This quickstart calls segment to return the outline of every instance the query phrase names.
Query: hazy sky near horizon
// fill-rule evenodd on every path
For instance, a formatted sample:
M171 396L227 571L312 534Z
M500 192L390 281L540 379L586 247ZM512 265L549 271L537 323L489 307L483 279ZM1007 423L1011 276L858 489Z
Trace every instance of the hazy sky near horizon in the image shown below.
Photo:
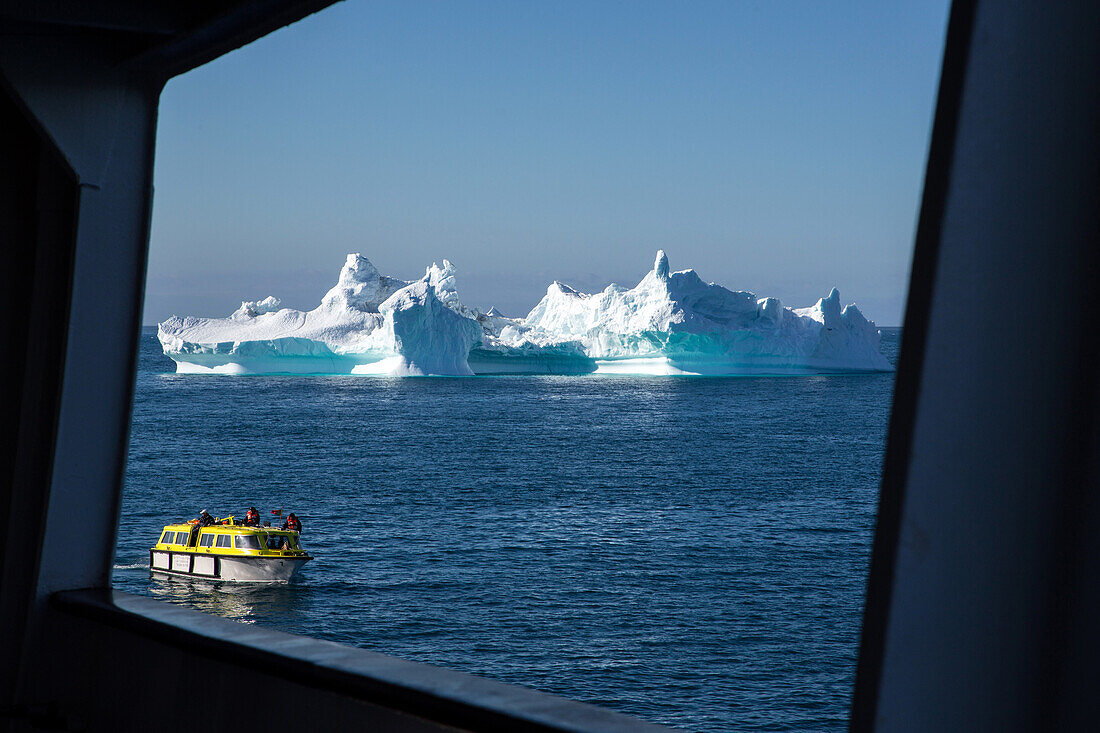
M524 316L554 279L591 292L612 281L631 286L652 266L655 249L666 249L673 269L695 268L703 279L805 307L835 286L881 326L901 323L946 23L948 0L921 2L359 2L343 2L169 82L162 96L157 137L154 205L144 323L174 315L226 316L244 301L275 295L288 307L312 309L333 283L348 252L362 252L385 274L413 280L432 262L448 258L457 266L459 294L468 305Z

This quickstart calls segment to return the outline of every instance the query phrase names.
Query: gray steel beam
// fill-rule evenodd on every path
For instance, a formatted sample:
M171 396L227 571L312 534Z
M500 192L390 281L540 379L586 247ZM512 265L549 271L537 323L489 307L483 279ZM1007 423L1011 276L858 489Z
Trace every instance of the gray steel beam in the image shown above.
M889 440L852 724L854 730L894 731L1092 729L1095 725L1100 667L1096 617L1100 481L1097 473L1100 342L1092 335L1100 258L1100 6L1095 3L961 2L954 13L923 205L894 415Z

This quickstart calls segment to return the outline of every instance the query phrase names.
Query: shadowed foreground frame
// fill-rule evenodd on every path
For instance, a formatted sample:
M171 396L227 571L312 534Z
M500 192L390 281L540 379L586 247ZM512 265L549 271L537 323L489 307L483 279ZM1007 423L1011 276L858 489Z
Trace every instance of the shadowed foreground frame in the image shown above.
M958 1L953 8L920 220L872 564L852 719L853 730L1087 730L1097 719L1100 540L1097 343L1088 328L1098 265L1100 179L1100 6L1086 0L1061 3ZM189 3L21 0L0 5L0 119L6 132L0 176L0 231L9 267L0 268L0 292L9 331L2 355L0 420L14 438L0 448L0 507L7 514L0 555L0 718L9 729L135 730L193 728L186 715L167 719L162 711L234 710L242 699L263 710L293 703L314 730L353 726L382 730L641 730L648 724L560 698L325 642L262 630L109 590L133 389L152 197L153 146L159 93L166 80L330 4L287 0ZM239 720L205 717L204 729L239 728Z

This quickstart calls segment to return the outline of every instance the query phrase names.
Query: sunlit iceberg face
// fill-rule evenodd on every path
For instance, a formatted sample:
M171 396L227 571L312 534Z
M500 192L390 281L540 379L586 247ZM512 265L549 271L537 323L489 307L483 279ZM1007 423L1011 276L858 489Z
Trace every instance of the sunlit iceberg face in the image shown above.
M384 276L362 254L349 254L336 283L313 311L284 310L276 297L246 302L227 318L172 317L158 326L160 342L181 373L267 374L368 374L410 376L493 374L632 374L699 375L801 374L889 371L893 369L878 349L879 331L854 305L842 307L837 289L809 308L789 309L776 300L704 282L693 270L671 271L666 253L658 251L652 270L632 289L610 284L602 293L585 294L556 281L525 318L509 318L492 309L485 313L460 303L454 265L448 261L428 267L423 278L410 282Z

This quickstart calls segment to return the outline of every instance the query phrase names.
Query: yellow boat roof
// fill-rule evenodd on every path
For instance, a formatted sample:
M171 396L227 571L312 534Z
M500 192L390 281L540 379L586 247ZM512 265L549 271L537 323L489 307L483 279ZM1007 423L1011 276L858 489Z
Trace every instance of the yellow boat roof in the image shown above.
M290 530L282 530L277 527L257 526L247 526L238 524L228 525L218 523L201 527L203 531L214 531L234 533L268 533L273 532L280 533L290 533ZM162 532L167 531L190 531L197 524L189 523L176 523L163 526Z

